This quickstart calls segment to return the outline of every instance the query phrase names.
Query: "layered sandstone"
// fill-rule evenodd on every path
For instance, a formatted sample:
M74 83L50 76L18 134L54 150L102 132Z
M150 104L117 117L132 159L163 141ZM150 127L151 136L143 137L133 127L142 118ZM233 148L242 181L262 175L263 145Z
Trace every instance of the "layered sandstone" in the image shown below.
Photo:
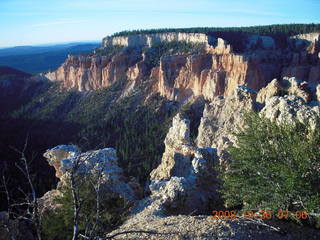
M142 59L142 56L134 54L118 54L114 56L75 56L69 55L67 59L56 71L47 73L46 76L49 80L54 81L62 82L62 86L65 88L72 88L81 91L96 90L105 87L107 87L116 82L122 79L127 79L127 74L131 80L131 78L134 66ZM138 72L142 70L139 68Z

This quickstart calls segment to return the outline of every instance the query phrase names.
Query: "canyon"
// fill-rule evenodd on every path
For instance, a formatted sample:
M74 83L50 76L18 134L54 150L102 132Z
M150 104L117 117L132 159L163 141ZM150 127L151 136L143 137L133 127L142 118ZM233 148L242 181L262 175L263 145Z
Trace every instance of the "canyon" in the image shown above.
M295 224L284 235L282 226L265 225L239 218L238 222L214 220L205 215L215 209L225 209L219 188L221 181L217 175L216 169L231 162L229 148L237 145L237 134L246 127L245 112L252 111L278 124L289 123L304 124L314 130L319 128L320 104L320 33L316 32L281 38L251 34L234 34L170 32L166 33L117 35L104 38L101 47L88 54L70 55L58 69L33 77L21 83L21 89L27 89L26 100L3 121L4 142L9 146L10 138L16 135L23 146L24 133L30 134L31 151L36 149L40 156L36 161L34 172L41 170L38 180L46 179L51 170L53 179L44 192L39 193L39 204L42 215L59 210L59 206L54 200L61 195L68 182L71 173L89 182L101 175L101 186L104 193L119 195L133 205L125 222L105 237L113 236L117 239L123 239L123 232L138 231L124 234L126 239L213 239L229 238L246 239L249 233L255 239L310 239L319 237L319 231L301 227L302 238L295 230L299 228ZM20 220L11 222L6 213L1 211L0 220L15 229ZM7 92L10 81L2 81L2 92ZM76 172L71 171L78 161L84 163ZM41 145L31 145L37 140ZM7 230L0 227L0 233ZM12 188L18 184L13 181ZM16 98L16 94L12 94L12 99Z

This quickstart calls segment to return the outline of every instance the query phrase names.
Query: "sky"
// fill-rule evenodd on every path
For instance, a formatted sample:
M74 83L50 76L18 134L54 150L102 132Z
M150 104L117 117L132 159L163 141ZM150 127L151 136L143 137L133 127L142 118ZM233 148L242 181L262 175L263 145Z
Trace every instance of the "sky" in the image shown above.
M126 30L158 28L199 27L244 26L293 23L320 23L320 0L212 0L0 0L0 47L8 46L29 45L75 41L98 40L115 32Z

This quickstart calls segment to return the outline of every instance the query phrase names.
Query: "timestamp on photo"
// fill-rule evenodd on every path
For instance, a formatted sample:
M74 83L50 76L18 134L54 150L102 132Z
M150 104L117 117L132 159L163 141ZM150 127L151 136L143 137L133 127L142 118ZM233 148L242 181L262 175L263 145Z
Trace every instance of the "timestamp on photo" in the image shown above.
M292 217L296 219L302 219L304 220L309 218L309 213L305 210L293 211L280 209L276 211L268 210L261 210L257 211L253 210L245 210L241 212L239 211L234 210L228 211L230 210L213 210L212 213L211 219L214 220L237 220L240 216L241 218L254 219L265 219L267 220L275 218L278 219L288 219Z

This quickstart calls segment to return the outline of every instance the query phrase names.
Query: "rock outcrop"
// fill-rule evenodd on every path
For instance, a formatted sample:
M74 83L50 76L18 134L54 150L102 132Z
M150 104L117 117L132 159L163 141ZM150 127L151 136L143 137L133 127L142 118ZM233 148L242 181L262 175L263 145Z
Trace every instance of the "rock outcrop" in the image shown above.
M67 59L56 71L47 73L46 76L49 80L63 83L61 87L75 89L81 91L97 90L109 86L118 81L128 79L133 81L135 80L134 76L138 77L140 72L144 73L142 68L136 65L142 59L142 55L132 54L126 54L122 53L114 56L75 56L69 55Z
M291 223L284 224L280 222L268 222L267 225L263 225L258 222L249 219L227 220L213 220L211 216L189 216L183 215L163 217L148 215L142 215L140 216L135 216L127 221L117 229L107 235L107 237L113 236L113 239L122 240L122 239L131 240L184 240L188 239L207 240L232 240L230 239L239 240L316 240L320 238L320 234L318 230L309 228L306 226L301 226Z
M283 81L288 82L289 87L288 85L287 89L288 95L293 95L297 96L301 98L307 103L311 101L312 97L312 93L308 83L306 81L302 82L294 78L284 78Z
M60 145L48 150L44 153L44 157L46 158L50 166L54 167L56 172L56 177L60 179L61 180L64 174L64 172L60 169L62 163L61 163L64 159L68 159L73 158L80 154L80 150L77 146L73 145Z
M267 86L261 89L258 93L257 98L257 102L264 104L266 100L266 99L270 98L274 96L289 95L293 95L297 96L301 98L307 103L308 103L312 100L317 100L316 93L313 93L312 88L315 89L315 87L310 85L308 82L304 81L303 82L298 80L294 77L291 78L285 77L284 78L280 80L276 79L272 80Z
M171 176L183 176L187 174L190 166L190 158L194 153L195 148L191 142L190 135L190 121L184 118L179 114L173 118L173 123L164 141L165 145L165 151L163 155L161 163L157 168L152 171L150 175L151 179L166 180L170 179ZM180 163L180 166L176 165Z
M316 91L316 95L317 101L319 101L320 103L320 83L318 86L317 84Z
M108 148L81 153L77 147L72 145L61 145L51 149L47 150L44 155L48 160L49 164L55 167L57 175L60 179L60 186L67 184L66 180L70 173L74 169L76 175L80 175L83 179L101 175L101 183L102 189L104 189L120 195L129 200L135 200L137 197L134 191L129 184L126 183L124 178L123 171L118 165L117 160L116 149Z

